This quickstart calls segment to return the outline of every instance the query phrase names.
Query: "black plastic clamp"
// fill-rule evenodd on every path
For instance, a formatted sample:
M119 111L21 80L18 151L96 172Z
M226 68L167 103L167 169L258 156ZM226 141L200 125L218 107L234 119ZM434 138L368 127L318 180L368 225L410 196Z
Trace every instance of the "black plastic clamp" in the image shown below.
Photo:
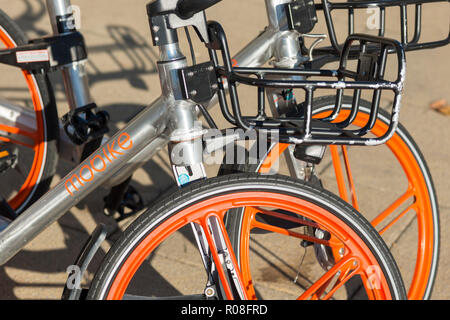
M46 72L53 71L62 66L87 59L87 51L83 36L78 32L72 32L55 36L32 40L28 44L0 51L0 63L17 67L32 72Z
M288 23L290 30L295 30L302 34L305 34L311 32L318 20L315 7L314 0L296 0L286 5L287 14L288 18Z
M181 87L182 89L184 98L189 99L197 103L200 103L208 101L218 92L218 86L217 75L214 66L212 62L207 62L184 68L179 70L180 74Z

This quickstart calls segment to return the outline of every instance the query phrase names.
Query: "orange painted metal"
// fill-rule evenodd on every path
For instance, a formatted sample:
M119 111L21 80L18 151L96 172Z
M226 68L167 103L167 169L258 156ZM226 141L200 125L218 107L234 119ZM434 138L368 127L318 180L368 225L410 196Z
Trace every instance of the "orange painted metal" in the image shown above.
M17 133L26 135L34 139L34 146L29 145L13 141L9 141L7 142L21 144L34 149L34 159L26 179L18 192L13 198L9 200L9 204L13 209L17 209L27 198L33 189L41 175L42 168L45 157L46 149L45 131L43 119L44 111L39 92L33 76L28 71L22 71L30 92L36 116L36 127L37 129L35 133L24 132L17 129ZM7 48L11 48L15 47L13 40L0 28L0 40Z
M397 206L406 201L405 196L414 197L415 201L415 206L411 208L416 211L418 231L418 247L415 271L408 293L408 298L414 300L421 300L425 293L428 280L430 274L433 257L434 235L434 225L432 213L432 208L426 182L424 178L418 163L408 147L397 133L385 144L394 155L401 166L409 183L408 190L391 205L377 216L373 221L373 225L377 225L394 211ZM346 186L338 150L336 146L330 146L331 154L335 171L339 192L342 199L348 202L348 198ZM263 163L260 172L264 173L269 172L271 164L287 149L288 145L280 144L270 155L269 159ZM388 129L387 125L378 120L371 132L371 133L379 137L383 135ZM368 115L360 112L353 123L356 126L362 127L368 122ZM348 116L350 110L342 110L335 122L341 121ZM347 176L353 181L347 154L347 162L345 166L347 171ZM325 112L314 116L320 119L328 116L331 112ZM401 218L397 216L388 226L383 229L384 232ZM352 193L354 196L353 204L357 206L356 193L353 186ZM399 215L403 215L407 212L403 212Z
M230 209L241 207L244 202L246 206L246 214L253 218L256 212L255 206L268 206L302 215L320 224L326 230L335 235L340 234L339 239L345 246L348 257L358 257L362 271L373 265L377 265L377 261L368 248L359 238L355 232L339 219L318 206L309 202L303 201L296 197L263 191L257 192L238 192L214 197L197 203L189 207L180 210L177 214L172 216L153 228L152 232L143 238L124 262L117 273L111 286L107 298L111 299L121 299L131 279L142 263L153 250L175 231L191 222L198 223L206 231L206 220L212 213L219 218L223 217L223 213ZM242 282L249 299L255 298L253 285L250 274L248 255L242 256L246 253L241 251ZM372 290L374 298L390 298L386 279L382 278L380 282L380 289ZM244 226L248 228L242 238L243 242L248 244L250 226L249 219L244 219ZM212 237L208 241L213 248ZM218 259L217 255L214 260Z

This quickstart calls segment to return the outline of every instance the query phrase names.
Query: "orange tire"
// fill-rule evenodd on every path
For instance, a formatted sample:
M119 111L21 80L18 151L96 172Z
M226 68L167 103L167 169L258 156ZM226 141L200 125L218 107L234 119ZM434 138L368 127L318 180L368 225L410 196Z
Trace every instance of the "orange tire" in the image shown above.
M244 269L240 270L222 219L243 207L252 209L252 214L271 214L276 212L263 209L268 208L284 210L296 215L293 219L302 225L320 229L329 233L331 237L327 239L290 231L297 239L314 242L336 250L341 254L334 267L325 272L319 267L320 277L306 289L298 287L296 299L328 299L335 296L345 283L354 277L364 279L367 296L373 299L405 299L406 295L398 270L390 253L378 234L363 217L342 200L332 194L287 177L243 174L215 178L195 183L178 191L143 214L129 226L122 236L109 251L90 287L89 299L148 299L158 295L163 299L203 298L206 282L220 298L231 299L237 296L246 299L255 299L254 284ZM196 234L213 253L203 262L196 265L200 270L199 274L194 270L196 254L192 255L183 241L178 241L175 235L179 232L189 238L185 228L194 223L201 231ZM212 261L216 267L210 277L204 276L204 266L211 266ZM193 287L182 282L199 282L198 292L189 290ZM252 228L273 228L262 223L255 223ZM173 273L175 279L169 279L163 272ZM376 280L371 272L374 268L379 271ZM185 265L177 273L175 263ZM231 281L232 271L236 271L235 282ZM237 283L242 292L235 288L229 283ZM182 255L188 250L186 261Z
M394 257L399 255L404 262L400 269L407 285L409 299L429 299L431 294L437 270L439 254L439 214L435 190L429 170L419 148L405 128L401 124L395 135L384 146L376 147L383 150L383 156L390 158L384 161L379 156L369 157L369 162L361 164L368 166L372 163L379 163L380 173L373 169L368 173L356 165L350 165L352 157L350 151L357 152L371 152L373 147L346 147L330 146L331 162L337 186L336 191L344 200L350 203L359 211L365 214L366 210L360 208L370 206L364 203L358 202L357 193L358 178L374 175L382 175L383 168L388 168L395 165L399 171L404 170L400 177L404 184L405 190L399 190L394 200L388 202L374 194L368 200L377 212L371 217L366 216L387 242L389 229L410 227L406 223L414 224L415 219L417 229L414 243L404 245L400 251L395 247ZM268 173L273 165L287 149L288 145L278 144L258 165L248 166L239 166L238 171ZM321 97L315 103L315 116L321 118L329 115L334 105L334 97ZM386 132L390 118L387 113L381 110L378 121L372 131L375 136L381 136ZM354 124L361 127L367 122L370 106L369 102L362 100L360 110ZM341 121L348 116L351 98L346 97L344 101L344 108L336 121ZM242 247L239 249L243 260L249 248ZM241 220L233 223L243 225L251 223L240 217ZM390 187L372 185L371 188L382 187ZM364 184L360 182L359 189L363 188ZM410 216L410 220L401 220L406 218ZM394 246L391 239L389 245ZM413 271L410 266L415 266ZM392 189L393 194L397 191ZM353 159L357 158L356 154Z

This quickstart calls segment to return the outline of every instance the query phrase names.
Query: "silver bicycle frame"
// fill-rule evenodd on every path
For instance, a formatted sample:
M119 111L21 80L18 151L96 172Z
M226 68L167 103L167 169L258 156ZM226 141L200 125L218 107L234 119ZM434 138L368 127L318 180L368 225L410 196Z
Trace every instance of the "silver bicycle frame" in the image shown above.
M0 265L4 264L40 233L98 187L104 185L109 186L116 185L129 176L163 147L167 144L172 133L176 129L191 130L196 116L192 112L195 105L189 101L177 100L170 93L170 88L166 88L167 84L164 69L160 69L160 75L163 94L134 118L127 126L112 137L88 158L74 169L54 187L15 220L9 224L7 228L0 232ZM260 67L273 58L277 59L283 56L292 58L292 50L296 45L297 37L292 37L292 31L288 30L286 17L279 5L291 2L291 0L265 0L269 24L264 31L235 56L236 61L239 66ZM74 67L66 69L66 77L71 89L85 92L76 94L83 97L80 101L73 95L74 105L85 99L89 100L88 89L83 83L82 71ZM49 12L54 14L68 12L69 0L48 0ZM216 104L218 100L216 96L209 102L208 107ZM170 47L162 50L163 55L170 53ZM72 81L78 82L79 86L75 86ZM186 60L182 60L178 63L184 64ZM78 80L75 76L78 72Z

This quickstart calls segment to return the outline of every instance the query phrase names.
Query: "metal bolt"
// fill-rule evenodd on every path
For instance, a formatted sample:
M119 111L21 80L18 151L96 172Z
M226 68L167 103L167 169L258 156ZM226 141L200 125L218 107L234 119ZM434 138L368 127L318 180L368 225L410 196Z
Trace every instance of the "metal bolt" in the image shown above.
M212 87L213 89L217 89L218 87L218 85L217 84L213 84Z
M154 26L153 29L154 32L158 32L160 28L158 27L160 26Z
M345 252L345 248L340 248L339 250L339 254L342 256L344 256Z
M207 297L211 297L214 296L215 292L214 288L210 287L207 287L205 290L205 294Z
M190 77L193 77L194 76L194 72L190 71L190 73L189 71L187 75Z
M155 37L154 41L155 39L155 42L157 42L159 41L159 37Z
M299 173L299 178L303 180L306 178L306 173L305 168L300 168ZM318 237L321 238L323 237L323 234L319 234Z
M317 229L315 233L316 237L319 239L323 239L325 235L324 231L323 231L319 229Z
M189 93L193 96L197 95L197 91L195 90L193 90Z

